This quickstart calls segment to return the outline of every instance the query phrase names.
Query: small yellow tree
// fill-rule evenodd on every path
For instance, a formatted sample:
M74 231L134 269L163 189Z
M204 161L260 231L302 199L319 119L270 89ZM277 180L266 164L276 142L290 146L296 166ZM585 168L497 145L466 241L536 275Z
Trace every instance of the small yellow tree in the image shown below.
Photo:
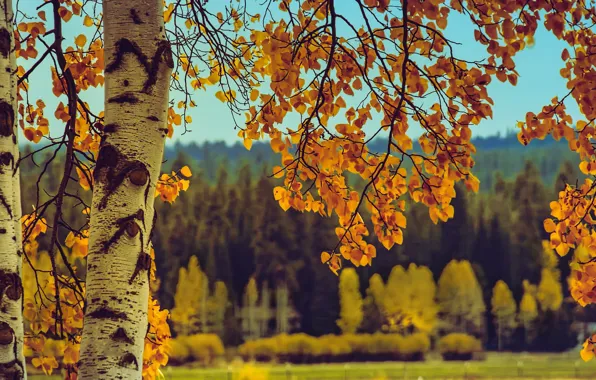
M470 333L473 332L480 332L484 321L484 313L486 309L483 298L482 291L472 268L469 262L465 260L462 261L452 260L445 267L439 279L437 296L440 312L443 318L450 325L448 329L453 331Z
M541 310L546 311L556 311L560 309L563 300L562 287L558 279L557 272L547 269L542 269L540 282L538 288L537 297Z
M209 308L209 312L212 326L215 333L223 338L225 315L228 304L228 291L225 283L221 281L216 281L213 295L210 299Z
M557 257L554 251L550 246L548 241L543 241L543 249L541 279L537 291L537 297L541 310L545 311L549 310L554 312L560 309L563 299L562 286L560 282L560 272L557 268Z
M199 291L206 285L202 282L207 281L207 277L201 270L196 256L192 256L189 260L187 268L181 267L179 270L179 276L174 299L174 307L171 312L171 318L179 334L184 335L188 335L194 332L196 325L200 318L203 292Z
M363 302L359 287L359 278L355 268L344 268L340 275L339 289L340 307L340 319L337 320L337 324L344 334L355 333L362 322L363 316L363 310L362 312Z
M256 317L257 310L258 290L256 281L254 277L251 277L245 288L244 297L244 309L246 313L244 317L245 323L245 329L248 333L248 337L253 339L257 337L258 333L257 316Z
M436 293L436 287L432 273L427 267L411 263L407 271L399 265L392 269L382 296L382 305L381 309L386 318L390 330L431 332L436 325L438 309L435 299Z
M524 340L527 345L531 340L531 334L535 320L538 316L538 307L535 294L536 294L536 286L531 284L526 279L523 282L524 293L520 302L518 319L524 328Z
M516 326L516 304L511 291L508 286L504 281L500 280L495 284L491 301L492 307L492 311L497 329L498 349L500 352L503 347L503 341L510 336Z

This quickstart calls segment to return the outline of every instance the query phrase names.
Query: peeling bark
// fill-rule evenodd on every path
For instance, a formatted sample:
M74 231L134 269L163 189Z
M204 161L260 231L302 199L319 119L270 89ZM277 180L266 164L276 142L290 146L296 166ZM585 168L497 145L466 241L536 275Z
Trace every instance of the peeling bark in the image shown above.
M12 40L13 18L11 0L0 0L0 309L0 379L26 379L25 359L23 353L24 331L22 315L23 299L23 290L21 276L22 261L21 256L21 232L20 176L14 165L19 156L15 119L16 111L16 88L14 44Z
M84 322L78 378L82 380L101 378L141 379L144 342L148 324L147 315L149 292L149 270L151 266L149 235L153 228L155 215L153 194L157 183L162 160L165 137L162 131L167 117L169 82L173 64L170 47L163 33L163 5L161 0L111 0L104 2L105 70L105 124L101 148L94 173L94 188L91 215L86 287L88 301Z

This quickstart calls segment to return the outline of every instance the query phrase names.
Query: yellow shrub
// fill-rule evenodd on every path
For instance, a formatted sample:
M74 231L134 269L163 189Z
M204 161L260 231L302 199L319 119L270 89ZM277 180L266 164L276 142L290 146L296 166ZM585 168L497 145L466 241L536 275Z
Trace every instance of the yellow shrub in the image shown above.
M439 340L438 345L439 352L443 355L444 359L449 360L454 360L467 359L471 358L474 353L482 351L482 343L474 337L466 334L458 333L453 333L445 336Z
M170 345L169 352L169 359L172 363L177 364L182 364L190 361L191 357L189 348L185 339L187 337L178 337L178 338L170 340L169 345Z
M427 334L421 333L416 333L411 335L404 338L400 353L407 355L411 355L419 353L424 354L428 353L430 349L430 340Z
M210 364L217 358L223 356L225 352L223 344L220 338L214 334L196 334L179 339L181 343L185 344L189 352L190 358L194 361L198 361L204 364Z

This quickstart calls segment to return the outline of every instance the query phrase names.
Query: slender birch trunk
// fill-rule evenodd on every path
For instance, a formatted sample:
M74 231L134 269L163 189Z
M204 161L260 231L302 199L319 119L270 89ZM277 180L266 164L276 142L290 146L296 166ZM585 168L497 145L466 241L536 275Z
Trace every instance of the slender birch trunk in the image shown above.
M103 2L105 50L105 121L104 134L94 173L94 188L91 213L89 251L87 262L86 293L87 305L84 322L78 380L97 379L142 379L144 340L148 326L147 314L149 291L148 276L151 260L148 253L154 217L154 193L160 170L166 134L169 82L173 65L171 48L165 38L162 0L111 0Z
M271 294L268 282L264 281L262 285L262 292L260 321L259 322L260 331L258 333L258 337L265 337L268 335L269 325L269 320L271 316Z
M19 174L15 169L19 154L17 139L16 106L16 65L14 52L12 0L0 0L0 379L26 379L25 359L23 352L24 330L22 315L23 290L21 277L22 261L20 246L22 241L20 224L21 212Z

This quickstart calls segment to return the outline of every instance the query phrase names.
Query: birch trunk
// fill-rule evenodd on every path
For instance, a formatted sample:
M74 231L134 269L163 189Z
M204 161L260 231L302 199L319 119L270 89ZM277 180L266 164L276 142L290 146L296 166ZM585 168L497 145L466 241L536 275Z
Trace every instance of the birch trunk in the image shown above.
M19 174L15 169L19 154L17 141L16 114L16 83L15 79L16 65L14 53L12 0L0 0L0 379L26 379L25 359L23 353L24 329L22 315L23 290L21 278L22 260L20 246L22 240L20 222L21 212Z
M259 324L260 330L258 333L258 337L264 337L268 336L269 330L269 321L271 317L271 305L270 290L268 282L264 280L262 287L261 312Z
M86 293L87 305L84 322L78 380L97 379L142 379L144 340L148 326L147 313L149 292L148 276L151 260L148 253L154 220L154 193L160 170L166 134L169 82L173 65L171 49L165 38L162 0L112 0L103 2L105 54L105 122L104 133L94 173L94 188L91 213L89 251L87 262Z
M207 276L205 272L201 278L201 287L200 292L201 290L200 311L200 325L199 323L201 333L208 333L209 330L208 325L207 301L209 294L209 285Z
M278 286L276 288L276 317L277 333L280 334L287 333L288 329L288 293L286 281L278 282Z

